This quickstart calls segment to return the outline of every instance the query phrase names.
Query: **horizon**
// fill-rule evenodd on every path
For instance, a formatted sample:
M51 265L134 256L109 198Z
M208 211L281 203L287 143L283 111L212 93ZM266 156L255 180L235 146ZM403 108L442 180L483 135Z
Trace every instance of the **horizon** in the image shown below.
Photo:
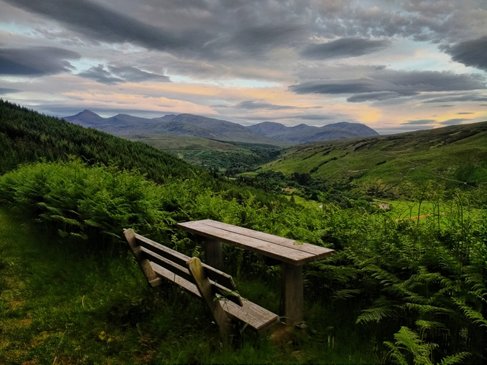
M168 0L156 4L148 0L135 3L126 0L115 3L110 0L83 1L67 0L46 0L39 3L26 0L0 0L0 33L3 41L0 50L0 97L46 114L65 117L87 108L102 116L125 114L142 117L176 114L192 114L248 125L269 121L289 126L304 124L318 127L339 122L363 123L384 135L487 120L487 31L485 26L487 3L480 0L434 2L408 1L399 3L386 1L291 1L285 5L271 1L250 1L230 3L209 0L183 2Z

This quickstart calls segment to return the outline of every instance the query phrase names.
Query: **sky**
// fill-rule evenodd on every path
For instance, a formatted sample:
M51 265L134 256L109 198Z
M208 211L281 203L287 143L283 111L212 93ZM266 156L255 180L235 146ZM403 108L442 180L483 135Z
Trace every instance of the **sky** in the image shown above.
M247 125L268 121L289 125L306 124L320 126L343 121L364 123L382 133L394 133L487 120L487 0L407 0L401 1L387 0L137 0L0 0L0 98L57 116L69 116L87 108L105 116L123 113L146 117L156 117L167 114L189 113L227 120Z

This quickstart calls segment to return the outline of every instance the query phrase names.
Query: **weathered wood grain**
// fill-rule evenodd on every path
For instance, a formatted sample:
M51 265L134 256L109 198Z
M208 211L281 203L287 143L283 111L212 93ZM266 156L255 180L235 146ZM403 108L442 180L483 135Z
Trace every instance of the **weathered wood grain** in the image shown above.
M180 223L178 226L194 234L216 239L271 257L280 261L296 265L301 265L310 261L316 260L333 254L334 250L305 243L299 243L296 241L273 235L223 223L211 220L202 220Z
M135 232L131 229L124 229L123 233L129 245L129 247L138 264L145 276L149 284L153 287L159 286L161 284L161 280L152 269L150 264L148 260L142 257L141 252L141 248L138 244L135 236Z
M199 292L207 304L219 328L221 338L224 343L228 343L231 328L230 325L230 320L226 313L222 307L219 300L215 300L212 290L211 283L205 274L204 269L199 258L193 257L188 262L188 267L193 277Z

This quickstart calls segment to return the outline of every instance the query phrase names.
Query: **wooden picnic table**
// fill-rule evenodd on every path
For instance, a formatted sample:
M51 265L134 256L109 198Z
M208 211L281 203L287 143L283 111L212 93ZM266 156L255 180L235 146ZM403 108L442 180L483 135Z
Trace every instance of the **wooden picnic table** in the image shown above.
M274 235L212 220L202 220L179 223L178 226L196 235L205 237L205 251L207 264L222 269L222 242L255 252L281 262L283 287L281 295L284 306L283 310L286 323L291 325L301 322L303 318L303 305L304 301L303 290L303 275L302 266L306 263L329 256L335 252L331 249L297 241Z

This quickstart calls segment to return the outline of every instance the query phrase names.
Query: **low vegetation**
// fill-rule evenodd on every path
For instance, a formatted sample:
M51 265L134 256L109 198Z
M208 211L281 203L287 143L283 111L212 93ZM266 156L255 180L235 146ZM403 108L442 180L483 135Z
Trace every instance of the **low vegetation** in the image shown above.
M483 363L487 358L485 343L487 332L487 214L485 208L470 200L474 193L453 188L422 189L408 217L394 213L399 207L389 200L392 210L379 208L376 201L349 197L346 205L337 200L316 202L283 196L280 191L268 192L211 178L166 172L156 179L144 170L143 159L135 170L120 169L117 165L86 164L82 154L70 159L61 153L57 161L25 164L0 176L0 204L6 209L0 213L1 283L0 320L2 324L0 362L15 363L29 361L67 363L276 363L367 363L430 364ZM212 326L202 304L168 286L159 292L147 288L136 265L127 255L126 246L121 239L121 229L129 226L188 255L199 255L200 247L185 234L175 228L176 221L209 218L334 248L338 252L334 257L305 266L306 320L310 328L277 346L245 331L238 347L231 351L221 350L217 345L217 329ZM228 270L235 276L245 296L272 310L277 310L278 273L261 258L239 250L225 247ZM294 175L297 189L310 184L305 175ZM41 222L36 228L26 223L19 227L13 222ZM31 120L46 118L31 113ZM427 207L427 217L420 212ZM9 144L12 152L17 145ZM121 153L120 160L129 157Z

